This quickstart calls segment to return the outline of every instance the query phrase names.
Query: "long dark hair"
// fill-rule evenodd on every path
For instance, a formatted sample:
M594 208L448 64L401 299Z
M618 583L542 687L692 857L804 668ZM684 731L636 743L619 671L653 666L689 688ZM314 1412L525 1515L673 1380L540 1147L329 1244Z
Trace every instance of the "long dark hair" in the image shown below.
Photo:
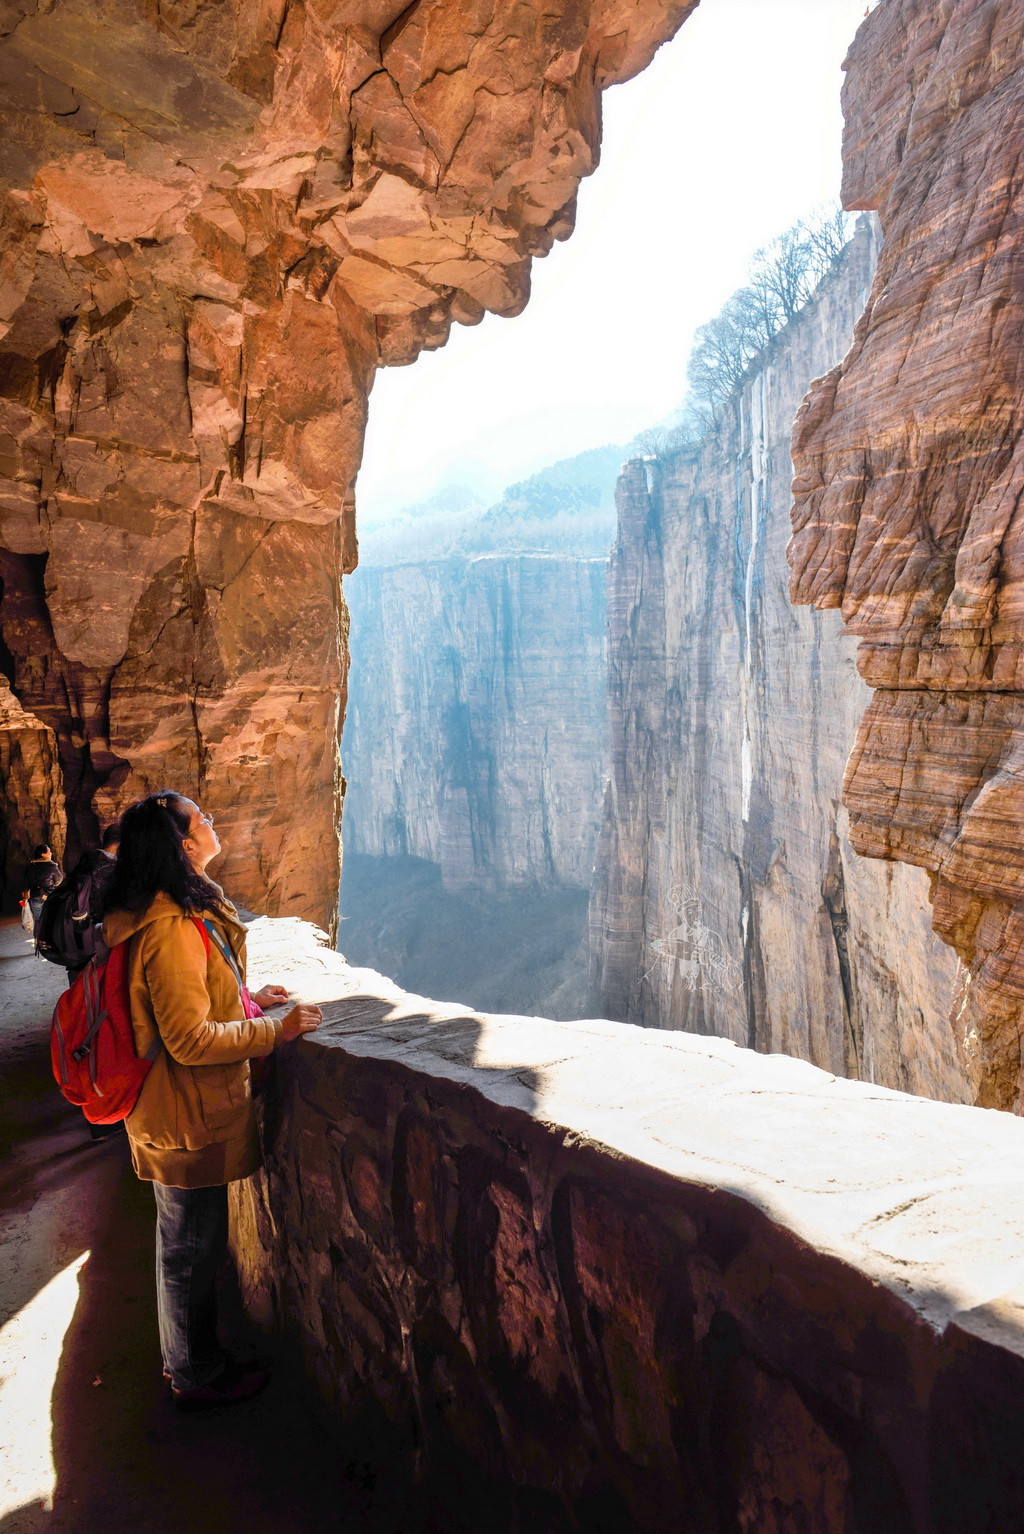
M120 844L112 876L103 894L104 914L117 910L139 912L146 909L158 891L165 893L190 915L215 907L219 902L219 893L211 881L194 869L183 847L183 840L189 834L190 814L183 796L172 790L162 790L135 803L124 814L120 823Z

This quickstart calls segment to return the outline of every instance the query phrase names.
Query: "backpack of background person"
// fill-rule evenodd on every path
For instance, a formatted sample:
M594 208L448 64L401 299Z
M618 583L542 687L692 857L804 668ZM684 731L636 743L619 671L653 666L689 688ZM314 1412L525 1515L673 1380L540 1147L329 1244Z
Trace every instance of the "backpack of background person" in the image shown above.
M136 1054L132 1024L128 976L128 940L110 949L108 957L94 957L68 990L59 997L51 1022L51 1058L54 1075L66 1100L80 1107L86 1119L92 1124L110 1124L126 1118L134 1108L159 1045L146 1060ZM194 918L208 956L209 938L204 923Z
M104 859L105 866L84 871L77 869L66 877L45 900L36 928L36 954L67 969L79 969L95 956L103 957L107 953L100 936L100 926L93 921L91 912L102 876L109 873L113 866L109 859Z

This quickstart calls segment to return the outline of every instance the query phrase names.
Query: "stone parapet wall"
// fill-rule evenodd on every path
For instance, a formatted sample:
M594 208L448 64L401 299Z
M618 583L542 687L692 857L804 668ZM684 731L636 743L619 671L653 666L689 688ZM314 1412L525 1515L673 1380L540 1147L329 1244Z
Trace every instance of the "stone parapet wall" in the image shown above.
M407 995L377 975L351 969L302 923L259 920L250 931L254 980L278 979L326 1008L321 1032L277 1057L263 1107L267 1168L235 1191L234 1244L251 1314L298 1337L310 1368L362 1447L375 1446L389 1475L412 1461L422 1481L422 1527L458 1531L793 1531L815 1534L995 1534L1024 1524L1017 1427L1024 1390L1024 1127L1017 1118L913 1097L832 1076L793 1058L759 1055L723 1040L590 1020L573 1024L474 1014Z

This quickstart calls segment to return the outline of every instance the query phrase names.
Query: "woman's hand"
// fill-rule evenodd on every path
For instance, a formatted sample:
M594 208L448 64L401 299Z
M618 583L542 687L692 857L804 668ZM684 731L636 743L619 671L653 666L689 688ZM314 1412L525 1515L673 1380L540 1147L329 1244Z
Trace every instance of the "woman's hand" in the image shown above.
M309 1004L299 1004L292 1008L282 1020L281 1033L281 1041L291 1041L306 1033L316 1030L322 1020L321 1010L318 1006Z
M285 987L273 984L269 984L264 986L252 996L252 1000L262 1008L278 1006L287 1001L288 993Z

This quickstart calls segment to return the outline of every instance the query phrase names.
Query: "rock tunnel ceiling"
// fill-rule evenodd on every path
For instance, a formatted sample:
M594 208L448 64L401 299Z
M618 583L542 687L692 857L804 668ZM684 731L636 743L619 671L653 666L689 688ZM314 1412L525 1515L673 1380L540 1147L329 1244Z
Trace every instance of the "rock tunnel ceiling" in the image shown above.
M374 0L4 0L0 7L0 190L0 564L3 639L18 698L58 739L72 839L164 781L198 794L229 833L221 875L240 899L261 909L332 920L337 888L338 738L344 702L347 627L339 575L356 564L353 492L374 371L445 343L451 323L517 313L528 300L530 261L571 232L577 183L598 163L601 89L637 73L694 8L693 0L415 0L411 6Z
M847 358L813 388L795 425L794 533L790 548L793 600L839 608L861 642L859 668L875 692L846 772L853 845L864 854L921 865L933 875L934 926L966 965L956 1024L963 1036L981 1104L1009 1108L1021 1099L1020 1025L1024 1016L1024 667L1022 663L1024 428L1024 243L1020 125L1024 111L1024 12L1018 0L885 0L861 27L850 55L845 89L844 200L849 207L879 210L885 237L872 294Z

